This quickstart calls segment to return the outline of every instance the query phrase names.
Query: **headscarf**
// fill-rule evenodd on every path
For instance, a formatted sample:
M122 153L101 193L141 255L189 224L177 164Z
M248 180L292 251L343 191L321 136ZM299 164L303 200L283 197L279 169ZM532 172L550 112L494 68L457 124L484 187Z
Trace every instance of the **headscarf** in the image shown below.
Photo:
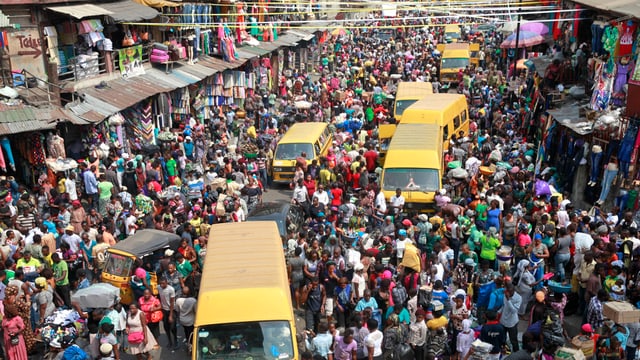
M399 326L399 316L397 314L393 313L387 318L391 321L392 326Z
M18 309L15 305L11 304L4 304L4 313L6 317L12 318L18 315Z
M18 294L19 293L19 289L17 286L13 285L10 285L6 287L5 292L5 296L14 296Z
M519 261L517 266L517 270L513 278L519 278L523 275L530 263L528 260L524 259L523 259Z
M471 328L472 322L470 319L465 319L463 320L462 321L462 331L466 333L469 332L470 328Z

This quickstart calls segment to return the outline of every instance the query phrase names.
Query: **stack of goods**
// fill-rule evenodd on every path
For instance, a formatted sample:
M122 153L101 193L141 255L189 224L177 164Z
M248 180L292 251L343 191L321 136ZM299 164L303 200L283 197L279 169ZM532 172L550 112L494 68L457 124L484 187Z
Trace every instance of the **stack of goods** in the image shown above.
M186 49L183 45L178 43L174 40L170 42L169 46L170 56L172 61L176 61L187 58L187 53Z
M155 63L164 63L170 60L169 52L169 48L165 45L160 43L154 43L150 57L150 62Z
M478 339L479 340L475 340L472 344L473 354L471 355L471 359L478 360L486 359L493 348L493 345L482 341Z
M60 310L53 313L51 316L47 317L45 323L40 331L43 341L49 344L49 346L56 348L61 348L71 344L78 338L84 326L78 313L74 310Z

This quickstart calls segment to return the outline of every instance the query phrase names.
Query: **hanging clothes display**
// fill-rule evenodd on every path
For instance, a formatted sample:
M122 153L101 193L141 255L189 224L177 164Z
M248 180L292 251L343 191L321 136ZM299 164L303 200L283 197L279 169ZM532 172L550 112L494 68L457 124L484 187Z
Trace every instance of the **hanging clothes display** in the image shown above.
M9 167L14 171L16 170L15 163L11 146L9 138L5 136L1 138L0 139L0 145L4 151L9 164Z
M152 105L153 100L148 100L126 110L123 113L127 125L126 129L130 131L131 135L130 137L136 139L140 139L143 144L155 144L155 139L154 135L155 125L153 120Z
M619 42L619 46L617 56L620 57L633 54L633 46L637 24L630 20L621 24L621 28Z

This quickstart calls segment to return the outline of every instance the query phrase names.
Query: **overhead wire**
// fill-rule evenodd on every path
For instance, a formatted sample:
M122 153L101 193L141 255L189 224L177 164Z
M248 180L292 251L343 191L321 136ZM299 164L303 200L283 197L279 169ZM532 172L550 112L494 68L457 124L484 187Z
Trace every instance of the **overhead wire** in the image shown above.
M304 29L317 29L316 23L324 28L331 29L348 27L349 28L409 28L424 27L428 26L433 27L442 27L450 24L443 23L441 24L427 23L421 24L377 24L373 26L370 24L359 25L359 23L366 22L370 23L373 22L385 23L408 20L408 21L442 19L455 19L462 18L483 19L486 21L470 21L456 22L457 25L470 25L485 24L489 20L499 23L503 23L511 21L498 18L498 16L516 15L520 14L525 15L537 15L555 13L566 13L583 11L580 9L567 9L563 10L557 10L491 14L487 16L482 16L471 14L440 15L432 16L410 17L389 17L357 19L315 20L295 20L283 22L282 20L259 21L259 25L272 24L270 25L295 24L301 24L293 28ZM221 21L200 23L143 22L123 22L123 24L130 25L169 27L192 27L196 26L205 27L224 25L230 28L242 27L246 27L251 24L244 22ZM584 19L579 17L570 17L572 18L546 19L543 22L547 23L580 20Z

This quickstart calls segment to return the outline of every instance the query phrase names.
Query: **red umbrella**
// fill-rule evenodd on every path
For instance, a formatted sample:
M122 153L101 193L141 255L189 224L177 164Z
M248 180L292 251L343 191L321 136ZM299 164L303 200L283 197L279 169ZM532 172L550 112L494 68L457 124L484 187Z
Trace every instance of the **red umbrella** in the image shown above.
M540 44L545 41L544 37L538 34L532 32L526 31L520 31L518 38L518 46L523 48L532 46ZM508 37L504 40L500 46L502 48L516 48L516 34L514 33Z

